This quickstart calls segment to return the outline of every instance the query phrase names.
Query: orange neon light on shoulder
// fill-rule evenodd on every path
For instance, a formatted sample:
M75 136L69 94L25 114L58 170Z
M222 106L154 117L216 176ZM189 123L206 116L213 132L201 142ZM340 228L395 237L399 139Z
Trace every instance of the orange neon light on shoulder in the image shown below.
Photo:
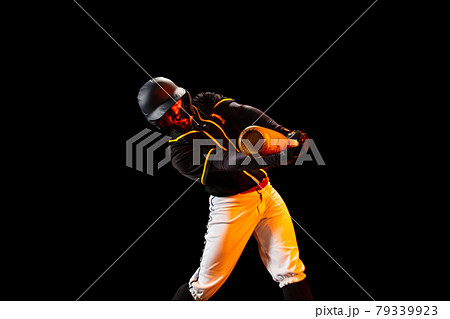
M223 99L216 103L213 107L214 110L216 107L217 106L221 103L225 101L232 100L232 98L227 98Z
M200 120L204 122L208 122L211 123L219 128L224 135L232 146L236 149L237 152L241 152L240 151L228 137L224 131L218 124L213 121L203 119L200 114L200 113L197 108L193 105L192 105L195 109L197 113Z

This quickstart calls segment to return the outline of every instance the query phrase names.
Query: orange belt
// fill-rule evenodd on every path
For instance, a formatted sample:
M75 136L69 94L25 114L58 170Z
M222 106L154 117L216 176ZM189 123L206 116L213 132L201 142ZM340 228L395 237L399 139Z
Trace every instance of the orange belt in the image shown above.
M249 193L263 189L268 183L268 178L264 178L259 184L245 191L240 193L240 194L244 194Z

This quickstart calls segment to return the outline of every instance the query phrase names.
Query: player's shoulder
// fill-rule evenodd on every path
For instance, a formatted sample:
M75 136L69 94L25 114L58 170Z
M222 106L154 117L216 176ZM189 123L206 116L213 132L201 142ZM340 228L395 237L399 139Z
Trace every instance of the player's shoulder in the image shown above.
M221 108L225 105L227 105L235 100L234 99L225 97L224 95L212 92L203 92L198 94L194 97L192 101L193 105L207 113L211 113L212 112L217 111L216 106L220 104Z
M221 100L225 98L222 94L220 94L213 92L203 92L198 94L194 97L192 101L194 105L199 106L212 107Z

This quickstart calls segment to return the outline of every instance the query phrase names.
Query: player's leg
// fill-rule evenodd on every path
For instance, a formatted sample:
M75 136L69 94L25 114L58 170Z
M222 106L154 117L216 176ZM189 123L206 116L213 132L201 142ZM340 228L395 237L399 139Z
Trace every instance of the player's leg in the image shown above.
M302 281L289 284L288 284L282 288L283 294L286 301L313 300L313 298L308 285L305 278Z
M190 284L186 283L179 287L179 288L172 299L172 301L194 301L194 299L189 291L189 285Z
M205 237L205 245L201 261L200 266L192 277L189 283L189 289L193 297L197 300L208 300L220 287L226 280L231 273L251 235L259 219L257 207L261 202L261 198L259 194L255 192L242 195L238 195L227 197L211 197L210 202L210 216Z
M299 251L293 225L287 208L283 200L276 190L270 184L260 191L263 196L263 217L255 229L254 234L257 241L261 257L263 262L275 281L279 283L280 288L283 288L283 292L286 300L311 300L312 298L306 283L296 284L304 280L305 276L304 271L305 267L299 256Z

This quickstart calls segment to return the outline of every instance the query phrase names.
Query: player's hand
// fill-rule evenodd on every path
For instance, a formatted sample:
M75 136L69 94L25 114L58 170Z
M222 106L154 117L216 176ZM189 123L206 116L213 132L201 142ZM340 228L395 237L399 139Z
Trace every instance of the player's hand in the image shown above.
M287 149L288 155L287 153L288 161L289 163L293 161L298 158L301 154L301 153L305 153L308 151L310 143L309 144L309 139L307 135L299 130L295 130L288 134L288 138L296 140L299 142L299 146L292 148Z
M308 138L306 134L301 132L300 130L296 130L292 131L286 136L291 139L297 140L301 143L302 143Z

